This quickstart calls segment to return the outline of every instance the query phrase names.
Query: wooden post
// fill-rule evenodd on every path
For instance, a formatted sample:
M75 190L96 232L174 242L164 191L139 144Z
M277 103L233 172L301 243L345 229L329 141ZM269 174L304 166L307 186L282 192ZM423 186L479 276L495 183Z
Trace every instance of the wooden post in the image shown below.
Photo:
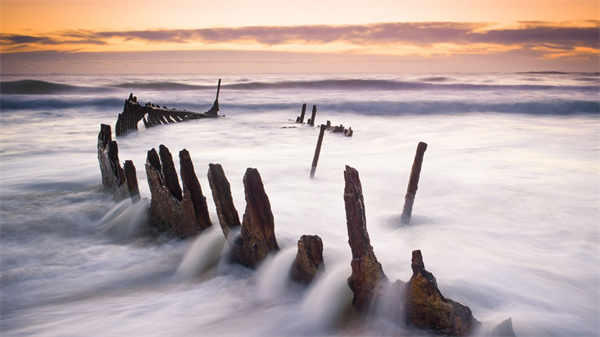
M318 140L315 151L313 159L312 166L310 174L310 177L313 178L315 173L319 157L323 138L326 127L325 125L321 125ZM315 110L314 108L313 111L313 115L314 117Z
M131 160L126 160L124 164L124 171L126 178L129 194L133 202L140 200L140 196L136 172L136 168Z
M303 124L304 122L306 107L306 103L303 103L301 111L301 114L299 118L299 123Z
M427 148L427 144L423 142L419 142L412 167L408 186L407 191L405 197L405 202L403 212L401 218L401 222L404 224L409 224L411 218L413 205L418 185L424 154Z
M232 199L230 185L220 164L209 164L208 177L209 182L221 227L226 238L227 238L232 230L239 229L241 225L238 214Z
M309 125L314 126L315 120L317 109L316 105L313 105L312 110L311 118L308 123Z
M182 192L174 165L172 157L170 152L167 147L161 144L159 147L159 153L160 159L162 163L162 172L164 180L165 185L176 199L180 201L182 200Z

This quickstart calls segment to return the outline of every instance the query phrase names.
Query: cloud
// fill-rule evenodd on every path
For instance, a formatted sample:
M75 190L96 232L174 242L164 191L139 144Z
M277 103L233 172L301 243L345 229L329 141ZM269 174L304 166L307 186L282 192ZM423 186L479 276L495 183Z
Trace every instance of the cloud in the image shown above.
M0 34L0 46L5 46L14 48L23 47L31 44L46 45L80 44L85 44L106 45L105 41L98 39L94 39L84 36L78 39L64 39L64 37L60 36L58 38L47 36L19 35L21 34Z
M476 50L468 46L479 45L497 45L496 50L520 48L545 52L540 46L551 46L563 51L560 55L571 55L567 51L598 49L600 22L596 20L588 20L579 24L535 21L520 22L518 26L511 28L496 28L490 24L484 23L452 22L414 22L382 23L358 25L316 25L294 26L259 26L189 29L125 30L121 31L76 31L62 32L46 36L12 35L4 34L0 35L0 45L6 46L29 45L65 45L82 44L109 45L119 40L123 42L138 41L161 44L168 43L178 44L199 43L205 45L215 45L227 43L284 46L290 44L316 46L338 43L365 49L373 47L390 46L416 46L420 48L450 44L454 46L464 46L466 50Z

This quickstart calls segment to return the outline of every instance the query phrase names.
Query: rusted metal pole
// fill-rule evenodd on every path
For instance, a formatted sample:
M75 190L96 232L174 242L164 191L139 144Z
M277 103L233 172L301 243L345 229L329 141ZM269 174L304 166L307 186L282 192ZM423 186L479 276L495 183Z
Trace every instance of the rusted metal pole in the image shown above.
M405 202L403 212L401 218L401 222L404 224L409 224L411 219L413 205L417 190L424 154L427 148L427 144L423 142L419 142L412 167L408 186L407 191L405 197Z
M317 145L316 146L312 164L310 175L311 178L314 178L315 173L320 153L324 134L326 127L325 125L321 125L320 128ZM313 115L314 117L314 112L315 110L313 108Z

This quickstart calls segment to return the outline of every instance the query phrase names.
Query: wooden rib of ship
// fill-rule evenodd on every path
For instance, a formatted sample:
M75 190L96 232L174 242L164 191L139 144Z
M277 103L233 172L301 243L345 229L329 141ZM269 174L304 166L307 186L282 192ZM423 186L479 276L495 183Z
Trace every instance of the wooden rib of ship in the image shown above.
M125 100L123 112L119 113L115 127L116 136L123 136L131 132L138 130L138 123L142 120L145 127L148 128L159 125L175 123L196 119L211 118L218 118L219 105L218 101L221 82L221 78L218 81L216 97L214 103L208 111L201 113L184 110L170 109L165 106L156 105L149 102L142 105L137 99L137 97L132 94Z

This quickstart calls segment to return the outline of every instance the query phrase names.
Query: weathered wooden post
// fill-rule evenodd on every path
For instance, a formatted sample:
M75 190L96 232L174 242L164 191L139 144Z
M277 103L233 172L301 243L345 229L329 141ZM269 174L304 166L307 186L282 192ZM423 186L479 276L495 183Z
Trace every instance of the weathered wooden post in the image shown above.
M317 145L316 146L312 164L311 172L310 173L310 177L313 178L315 173L320 153L323 138L326 127L325 125L321 125L320 128ZM314 115L314 108L313 110L313 117Z
M126 160L124 164L124 171L127 185L130 197L134 203L140 199L140 195L137 178L136 172L136 168L131 160Z
M299 123L303 124L304 122L306 107L306 103L303 103L300 116L298 118L297 116L296 122Z
M237 210L234 205L231 193L230 185L220 164L209 164L208 177L209 182L221 227L226 238L228 238L229 234L232 230L238 230L241 226Z
M412 167L408 186L407 191L405 197L405 202L403 212L401 218L401 222L404 224L409 224L411 219L413 205L417 190L424 154L427 148L427 144L423 142L419 142Z
M313 105L312 110L311 117L308 121L307 124L311 125L309 126L314 126L315 120L317 109L316 105Z

